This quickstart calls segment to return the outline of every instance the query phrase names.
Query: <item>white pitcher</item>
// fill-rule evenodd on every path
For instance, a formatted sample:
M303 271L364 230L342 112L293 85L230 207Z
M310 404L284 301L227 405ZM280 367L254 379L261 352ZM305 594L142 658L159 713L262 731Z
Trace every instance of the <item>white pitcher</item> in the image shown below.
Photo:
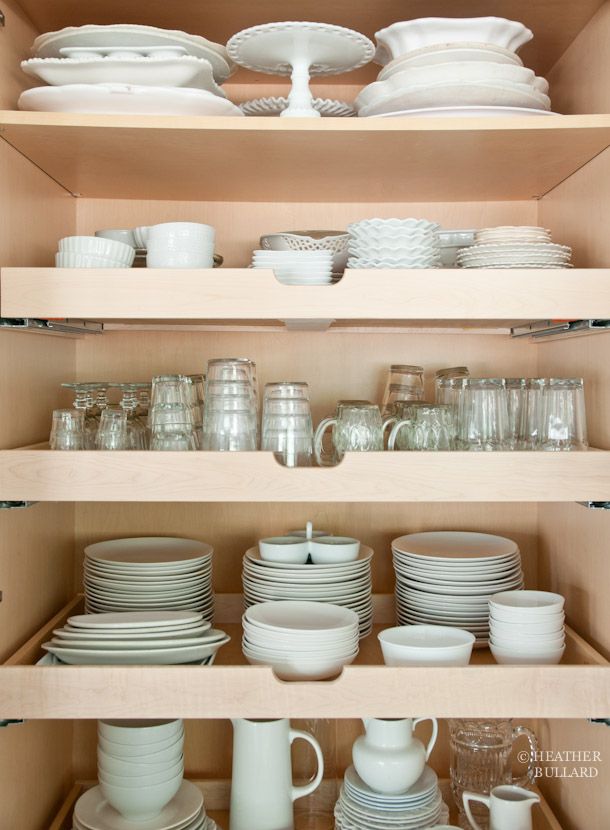
M502 785L492 789L489 796L471 792L464 792L463 797L464 807L470 824L474 830L482 830L473 817L470 807L470 801L477 801L487 805L490 811L490 830L532 830L532 824L531 809L533 805L540 802L540 798L536 793L520 787L509 785Z
M367 733L357 739L352 748L353 763L358 774L366 784L378 793L392 795L406 792L420 777L436 741L438 730L436 718L378 719L362 719ZM420 721L431 720L433 727L432 735L426 747L413 735L414 728Z
M324 766L322 752L316 740L308 733L291 729L289 719L271 720L256 720L232 719L234 734L230 818L230 830L293 830L293 802L313 792L319 785L323 776ZM293 741L299 737L312 745L317 757L317 773L310 783L301 787L293 787L290 748Z

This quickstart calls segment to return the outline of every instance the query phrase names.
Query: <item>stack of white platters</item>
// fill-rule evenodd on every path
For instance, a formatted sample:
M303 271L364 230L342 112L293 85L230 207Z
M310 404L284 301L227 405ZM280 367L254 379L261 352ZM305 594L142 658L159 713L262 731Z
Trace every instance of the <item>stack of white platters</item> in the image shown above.
M327 284L332 281L333 253L329 250L261 250L253 251L252 267L256 269L261 268L272 269L280 282L289 285L314 285Z
M426 115L550 114L549 84L525 66L516 53L519 48L533 37L531 31L518 22L501 18L487 17L483 18L424 18L396 23L376 33L378 45L376 61L384 66L377 81L362 89L355 102L360 116Z
M329 564L291 564L264 560L256 547L249 549L244 556L242 575L245 607L255 604L275 600L302 600L310 602L329 603L349 608L358 614L360 637L368 636L372 629L372 589L371 566L373 551L365 546L361 546L358 558L352 562Z
M62 628L54 630L53 640L41 646L63 663L78 665L112 664L119 665L163 665L210 662L220 647L231 639L222 631L215 629L198 612L164 611L148 612L126 612L76 615L69 618L67 624Z
M199 36L147 26L119 24L110 26L92 25L71 27L39 36L31 49L35 57L21 63L22 71L50 85L27 90L21 95L18 104L20 109L70 112L175 115L211 115L242 116L241 110L229 101L220 86L235 69L224 47Z
M242 650L250 664L271 666L278 677L284 680L321 680L337 676L345 665L349 665L357 656L359 648L359 631L357 614L349 609L335 605L314 602L276 601L254 605L247 609L242 619L243 629Z
M212 583L212 560L213 548L208 544L194 540L166 537L135 537L106 541L90 545L85 549L84 580L86 608L87 613L156 610L191 610L201 613L206 620L213 620L214 598Z
M349 225L347 230L350 238L348 244L350 257L348 261L348 268L437 268L441 266L441 252L438 234L439 224L423 219L382 219L374 218L360 221Z
M505 269L524 268L544 269L549 268L556 269L571 268L571 247L553 243L550 231L537 227L497 227L483 229L476 232L474 245L459 251L456 258L460 268L501 268Z
M345 774L344 781L335 809L335 829L340 830L422 830L438 824L445 824L449 818L449 811L442 798L436 773L427 765L418 781L405 793L398 795L386 795L375 792L360 778L354 767L350 765Z
M523 578L519 548L515 542L507 538L480 533L456 531L441 531L411 534L392 541L393 558L396 575L396 598L398 625L421 624L439 625L466 629L476 636L476 645L486 645L489 638L489 599L495 593L522 589Z

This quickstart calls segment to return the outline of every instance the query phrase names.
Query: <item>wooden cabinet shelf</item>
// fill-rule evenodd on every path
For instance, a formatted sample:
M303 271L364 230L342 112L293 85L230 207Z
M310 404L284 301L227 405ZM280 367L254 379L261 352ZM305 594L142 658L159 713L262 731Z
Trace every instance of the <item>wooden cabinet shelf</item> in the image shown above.
M112 452L102 451L60 452L37 448L0 451L0 500L72 502L100 501L109 502L432 502L490 501L507 502L607 501L610 493L610 452L594 450L577 453L513 452L485 453L453 452L350 453L334 468L285 468L268 452L233 453L195 452Z
M348 270L338 284L327 286L287 286L278 282L272 271L230 268L202 270L137 269L129 270L28 268L3 268L1 272L1 317L68 318L132 322L170 321L186 324L207 321L221 322L229 327L237 321L263 325L270 321L297 320L333 320L336 327L380 324L403 326L462 325L473 322L505 326L526 319L598 319L610 317L610 269L538 270Z
M95 198L219 201L293 201L296 194L301 202L403 202L537 199L550 191L610 146L610 115L496 118L305 119L92 115L3 111L0 115L2 138L73 194Z
M213 667L173 666L32 666L44 653L39 646L52 636L52 631L79 607L80 598L75 598L0 668L0 703L4 718L85 718L124 717L153 718L164 717L205 718L251 717L340 718L369 716L405 717L417 711L440 717L595 717L610 710L610 675L608 662L569 627L566 631L566 651L561 666L498 666L487 649L474 650L471 664L467 667L397 668L384 666L376 633L391 624L375 625L373 633L361 641L359 657L336 680L323 682L281 682L267 666L248 666L241 650L241 624L220 622L216 624L232 636L231 642L220 650Z

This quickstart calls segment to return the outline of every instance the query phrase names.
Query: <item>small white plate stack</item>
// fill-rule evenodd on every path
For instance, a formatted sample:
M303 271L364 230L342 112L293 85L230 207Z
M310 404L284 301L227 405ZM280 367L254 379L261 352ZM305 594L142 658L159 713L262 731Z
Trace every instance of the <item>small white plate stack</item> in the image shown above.
M515 542L507 538L474 532L440 531L413 534L401 537L392 542L393 557L396 576L396 597L398 625L422 624L437 625L466 629L476 636L476 645L486 645L489 638L489 599L493 594L523 588L523 578L519 548Z
M349 225L347 230L350 238L348 243L349 251L348 267L364 269L371 268L441 268L441 252L438 232L440 225L423 219L382 219L374 218L360 221Z
M335 829L340 830L422 830L437 824L446 824L449 819L449 811L442 798L436 773L427 765L418 781L405 793L398 795L382 795L371 789L360 777L352 765L346 771L343 784L335 809Z
M333 253L329 250L315 250L303 251L291 250L287 251L269 250L254 250L252 264L253 269L262 268L273 270L278 280L282 283L288 285L320 285L332 283Z
M87 613L156 610L189 610L200 612L205 620L213 620L214 598L212 583L212 562L213 548L208 544L194 540L166 537L136 537L125 539L111 540L90 545L85 549L84 582Z
M174 611L154 611L150 612L125 612L77 615L69 618L65 627L54 630L53 640L41 646L62 662L75 665L163 665L211 662L219 648L231 639L224 632L211 628L211 624L203 619L201 613Z
M247 609L243 617L243 652L250 664L271 666L278 677L283 680L321 680L337 676L345 665L352 663L359 651L359 630L357 614L349 609L339 606L313 602L279 601L258 604Z
M543 665L559 663L565 650L564 607L564 597L550 592L528 590L499 593L489 599L490 619L490 649L497 663L514 665L535 664Z
M261 557L258 548L250 548L244 556L242 576L245 606L276 600L299 600L337 605L348 608L358 614L360 638L371 633L373 614L371 564L373 550L361 545L358 558L351 562L327 564L291 564L266 560Z
M571 267L571 247L553 243L550 231L540 227L514 227L508 226L482 229L475 233L474 245L458 251L456 259L458 266L464 268L497 268L508 269L521 268L544 269L563 269Z

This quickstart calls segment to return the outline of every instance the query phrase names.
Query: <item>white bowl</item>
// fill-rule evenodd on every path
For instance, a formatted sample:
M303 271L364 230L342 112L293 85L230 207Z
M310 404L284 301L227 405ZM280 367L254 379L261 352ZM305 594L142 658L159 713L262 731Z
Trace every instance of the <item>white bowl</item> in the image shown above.
M59 253L72 253L98 257L122 263L128 268L132 265L135 255L134 247L119 241L93 236L72 236L60 239L58 247Z
M184 222L175 222L171 223L162 223L148 227L147 240L148 244L154 241L171 239L194 240L205 240L213 242L215 238L215 230L212 226L200 223Z
M430 46L447 44L470 43L492 44L515 52L522 46L533 38L533 33L521 23L497 17L451 18L430 17L398 22L375 33L375 38L380 46L374 60L383 65L390 59L395 59L412 51Z
M345 269L347 261L347 250L348 234L338 231L308 231L298 232L292 231L265 235L260 238L261 248L265 250L284 251L317 250L327 250L332 253L333 265L333 270L339 272Z
M133 233L137 249L138 248L143 249L147 249L148 239L148 234L151 226L140 226L133 229Z
M352 663L356 655L342 659L326 659L322 657L315 660L303 660L298 657L288 660L271 660L262 659L250 654L244 648L244 654L251 665L269 665L280 680L320 680L333 678L340 674L344 666Z
M213 267L213 251L208 252L194 253L184 251L178 251L172 252L165 250L157 252L151 251L149 247L147 254L147 267L150 268L208 269Z
M557 634L564 630L564 619L565 615L549 615L540 620L536 620L528 623L522 623L510 621L500 621L490 614L489 622L491 630L510 636L521 636Z
M347 631L352 631L359 621L357 614L348 608L327 603L320 603L308 601L272 601L254 605L247 609L244 615L245 622L272 631L278 630L286 632L295 631L308 633L328 631L335 633Z
M108 754L98 747L97 754L98 768L113 775L123 775L127 778L148 775L155 775L170 770L183 762L183 754L179 748L175 752L158 753L162 757L157 761L147 763L139 758L119 758ZM143 756L147 759L152 756Z
M377 634L381 645L385 664L391 666L416 666L420 665L437 666L451 665L456 666L468 665L476 637L469 632L458 628L428 625L409 625L387 629Z
M179 761L183 754L184 742L183 734L172 744L163 749L156 750L157 744L150 745L145 748L139 747L128 755L124 751L124 746L105 741L102 748L102 739L98 737L98 756L102 756L106 759L111 759L115 762L131 767L135 765L139 767L165 768Z
M104 796L111 805L125 818L132 821L142 821L156 818L164 807L171 801L181 787L183 779L183 775L177 775L172 779L160 784L135 788L118 786L100 782L100 788Z
M529 590L520 590L518 591L509 591L498 593L490 597L489 602L490 610L495 613L496 609L502 613L506 612L511 613L516 621L522 617L528 620L534 617L539 617L563 611L565 599L562 595L550 592Z
M136 744L132 745L126 744L121 744L106 738L104 735L98 734L98 747L108 754L116 757L125 758L136 758L141 759L145 756L152 758L154 756L169 750L174 752L180 747L181 753L184 740L184 731L163 741L148 745Z
M162 784L178 776L183 776L184 772L184 762L182 760L159 772L145 772L139 775L132 775L124 773L115 773L98 763L98 779L112 785L126 787L131 787L150 786L156 784Z
M148 720L98 720L98 734L115 743L133 746L144 746L150 744L155 744L176 738L183 730L183 723L181 719L152 721Z
M55 267L60 268L99 268L120 269L129 268L130 266L121 261L117 261L102 257L78 253L68 252L57 252L55 256Z
M514 648L503 648L490 643L490 649L493 656L497 663L501 665L553 665L558 664L561 660L566 646L554 650L546 649L541 649L537 652L527 652Z
M350 537L332 536L319 537L309 542L309 547L312 560L314 564L331 564L355 561L358 557L360 550L360 542Z
M121 242L134 248L138 247L134 237L134 233L132 229L104 229L95 231L95 237Z
M294 564L306 564L309 554L309 544L307 540L302 540L293 536L278 536L259 540L258 547L261 558L267 561Z

